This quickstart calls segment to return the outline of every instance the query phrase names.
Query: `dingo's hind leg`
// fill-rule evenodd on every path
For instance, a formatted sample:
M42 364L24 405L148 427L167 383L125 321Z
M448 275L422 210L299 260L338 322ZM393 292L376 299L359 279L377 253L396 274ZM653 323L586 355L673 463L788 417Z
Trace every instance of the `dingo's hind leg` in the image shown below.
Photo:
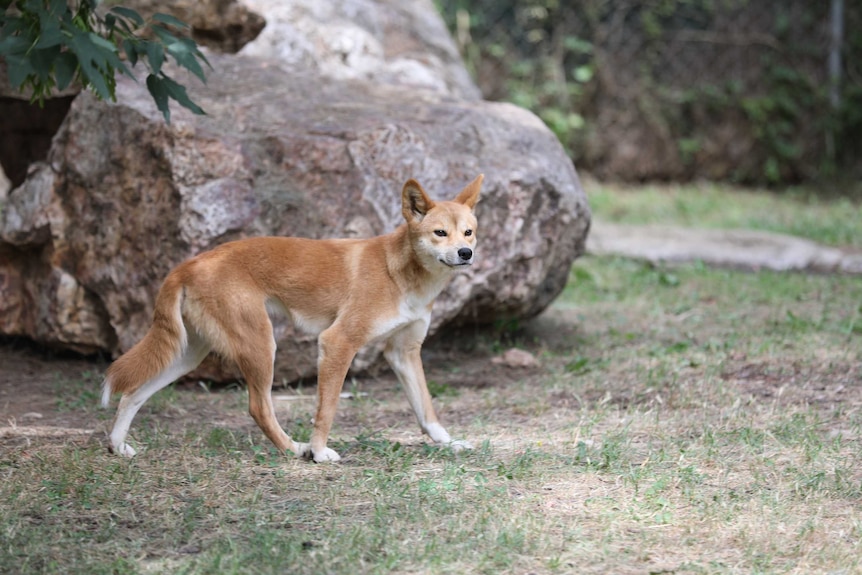
M281 451L290 451L299 456L305 455L308 449L307 445L295 443L277 422L271 392L273 381L273 368L276 346L273 336L272 324L262 304L257 310L247 309L235 312L241 315L241 319L222 326L225 333L229 333L230 349L229 353L240 369L246 381L249 397L249 413L270 441Z
M164 370L133 391L123 394L120 400L110 436L110 447L114 453L128 457L133 457L137 452L125 442L133 419L143 404L155 393L197 367L209 352L210 348L208 344L193 334L189 332L188 343L181 356L176 359Z

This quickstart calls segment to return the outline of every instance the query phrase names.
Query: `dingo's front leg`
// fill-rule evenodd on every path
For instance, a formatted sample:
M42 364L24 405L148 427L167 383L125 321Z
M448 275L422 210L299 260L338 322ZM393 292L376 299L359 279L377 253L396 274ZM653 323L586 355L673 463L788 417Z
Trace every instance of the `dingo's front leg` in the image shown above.
M421 345L426 330L423 323L417 322L390 338L384 350L384 355L405 391L409 402L423 431L436 443L448 446L454 450L472 449L472 444L463 440L453 440L437 418L428 390L421 358Z
M319 335L318 380L318 404L310 444L307 448L306 455L310 455L315 462L334 462L340 460L339 454L326 446L334 418L343 384L350 365L359 347L352 342L362 340L345 334L339 325L334 324Z

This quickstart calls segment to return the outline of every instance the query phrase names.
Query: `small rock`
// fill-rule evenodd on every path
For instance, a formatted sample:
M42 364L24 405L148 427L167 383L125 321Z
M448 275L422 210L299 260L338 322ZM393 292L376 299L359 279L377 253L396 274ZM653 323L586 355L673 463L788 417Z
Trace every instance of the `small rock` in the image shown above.
M511 348L499 356L492 359L492 363L499 364L514 368L530 368L538 366L538 362L535 356L527 351L515 348Z

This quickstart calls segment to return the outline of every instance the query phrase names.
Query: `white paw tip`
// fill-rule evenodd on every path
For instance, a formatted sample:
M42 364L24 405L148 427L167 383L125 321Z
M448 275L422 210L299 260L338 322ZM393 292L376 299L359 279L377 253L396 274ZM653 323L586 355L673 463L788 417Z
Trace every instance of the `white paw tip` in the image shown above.
M341 458L339 454L333 450L329 448L325 448L322 452L317 453L313 453L313 459L316 463L331 462L338 462Z
M137 453L135 449L130 446L126 443L121 443L118 445L112 445L111 451L116 454L125 457L130 458L134 457Z
M452 441L450 436L440 424L435 422L424 426L424 431L435 443L448 445Z
M474 448L472 444L465 440L454 440L446 445L455 452L466 450L471 450Z

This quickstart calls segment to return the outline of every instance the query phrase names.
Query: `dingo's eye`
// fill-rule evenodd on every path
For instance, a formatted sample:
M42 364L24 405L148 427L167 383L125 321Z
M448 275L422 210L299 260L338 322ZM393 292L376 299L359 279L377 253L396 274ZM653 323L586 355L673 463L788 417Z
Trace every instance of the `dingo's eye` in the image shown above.
M447 232L444 230L437 229L439 230L434 230L434 234L439 237L445 237L447 236Z
M469 229L464 232L465 237L466 236L471 236L473 234L473 230L471 229Z

